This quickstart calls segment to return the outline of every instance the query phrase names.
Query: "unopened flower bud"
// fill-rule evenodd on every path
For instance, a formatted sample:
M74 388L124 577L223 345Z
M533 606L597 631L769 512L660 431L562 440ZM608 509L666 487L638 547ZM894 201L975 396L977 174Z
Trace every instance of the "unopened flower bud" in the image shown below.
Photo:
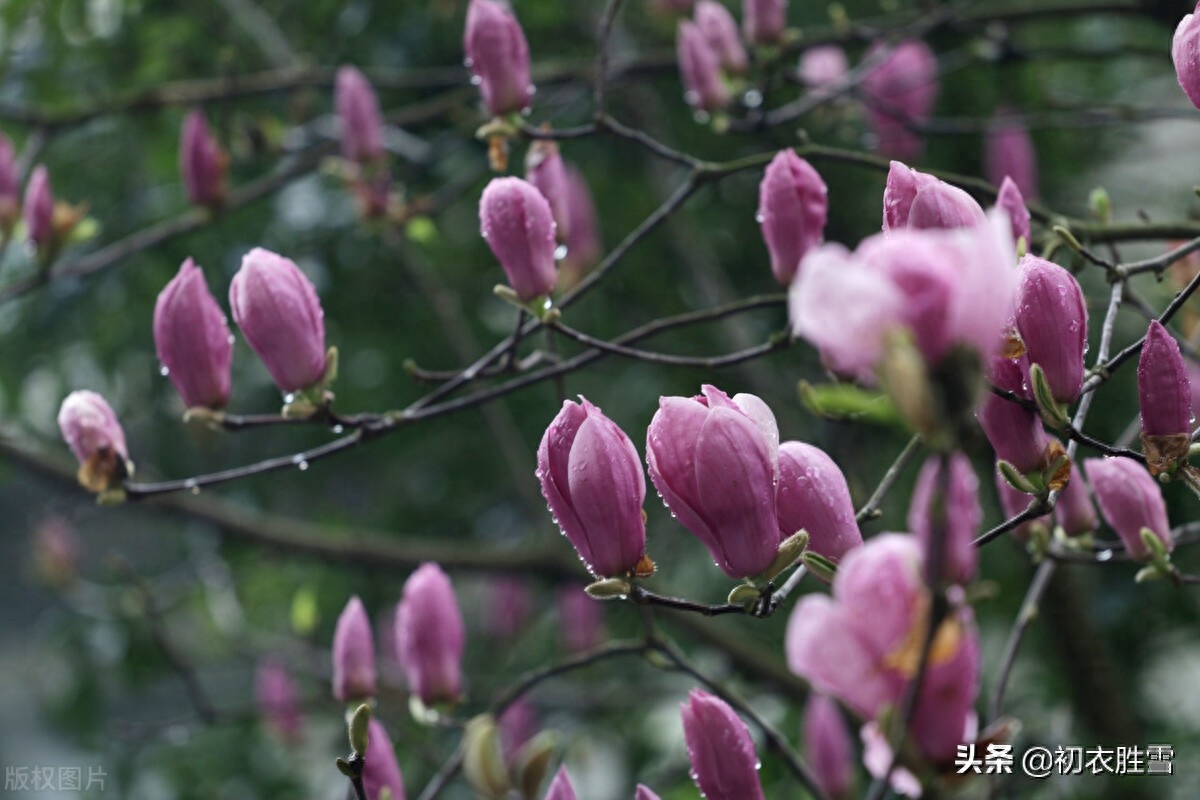
M568 164L566 168L568 225L567 236L567 252L562 264L563 279L559 288L564 290L578 281L599 259L603 250L595 204L586 179L577 169Z
M846 723L835 701L827 695L812 691L805 708L803 723L804 749L808 761L812 768L814 779L826 795L834 800L848 800L854 777L854 756L852 743Z
M914 228L918 229L972 227L984 222L985 215L978 203L966 192L931 175L917 171L898 161L891 161L883 198L883 230L890 231L902 228Z
M747 40L755 44L772 44L778 42L786 25L787 0L743 0L743 30Z
M559 241L569 241L570 227L569 194L567 172L557 144L554 140L544 139L535 141L530 145L525 162L526 174L525 179L543 195L548 202L556 228L556 236Z
M313 285L292 260L262 248L255 248L246 255L230 286L230 304L234 319L249 345L263 362L278 387L284 392L296 392L316 385L324 378L327 366L325 340L324 313Z
M647 431L647 460L652 481L670 510L709 550L719 568L732 578L755 577L773 562L781 539L775 508L775 486L779 469L778 430L772 412L760 398L745 393L730 397L712 385L704 385L702 395L693 398L663 397Z
M581 587L569 586L558 591L556 598L556 608L558 613L560 638L564 650L569 653L582 653L599 646L607 639L607 633L604 621L604 607L603 603L590 597Z
M998 469L995 475L995 484L1002 511L1006 518L1013 518L1026 510L1034 499L1032 495L1024 493L1010 485ZM1036 527L1046 531L1047 514L1042 516L1022 523L1011 531L1014 537L1023 542L1028 541L1033 534Z
M726 7L716 0L698 0L695 5L694 18L696 24L704 35L723 69L732 74L742 74L748 69L748 57L742 44L736 21Z
M1011 178L1025 197L1035 198L1038 192L1038 180L1036 151L1028 130L1019 118L1001 110L992 121L985 136L984 173L988 181L997 186L1007 177Z
M19 175L12 143L7 136L0 132L0 230L6 234L10 232L19 215L20 197Z
M466 726L463 739L463 772L472 788L483 798L505 798L512 787L509 771L501 751L497 726L494 718L485 713L471 719Z
M230 392L231 338L225 316L206 285L202 272L189 257L183 263L178 273L159 294L154 311L153 330L157 355L167 372L168 377L188 408L199 407L222 408L228 403Z
M563 408L547 429L539 446L537 475L551 512L563 532L575 547L590 571L598 577L618 576L635 570L646 553L644 516L645 480L638 454L628 436L595 406L581 397L582 404L564 401Z
M264 660L259 665L256 672L255 689L256 700L260 715L281 738L290 742L295 742L301 737L303 726L303 719L296 685L287 669L279 660Z
M364 606L356 595L350 599L340 615L335 630L332 651L333 677L332 688L334 698L347 703L373 697L376 692L376 677L375 652L371 626Z
M807 48L801 55L798 67L798 74L801 81L809 91L818 92L825 90L844 78L849 69L847 57L842 47L830 44Z
M533 88L530 76L530 57L527 41L521 26L508 8L495 0L471 0L467 13L464 42L467 64L478 81L485 106L492 115L498 116L521 111L530 105Z
M1020 262L1015 318L1016 326L1026 347L1030 363L1041 366L1054 400L1062 404L1070 404L1077 398L1082 386L1084 371L1084 355L1087 344L1087 308L1079 283L1068 271L1053 263L1032 255L1026 255Z
M1141 529L1146 528L1162 541L1168 553L1174 547L1164 500L1158 483L1142 465L1127 457L1087 459L1083 465L1104 518L1111 528L1118 534L1130 556L1138 560L1146 560L1150 554L1141 536Z
M494 178L484 190L480 203L481 234L504 269L510 285L520 299L526 301L551 293L557 280L555 260L555 229L552 211L548 201L531 183L515 177Z
M465 641L464 626L455 595L448 576L434 563L427 563L420 566L405 583L402 597L396 609L395 636L398 660L404 672L411 691L428 707L436 703L453 703L460 699L462 692L461 664Z
M841 470L825 452L812 445L796 441L781 443L779 450L779 480L776 492L776 510L781 537L785 538L801 530L808 532L809 550L835 561L841 559L846 552L861 545L863 540L855 518L855 511L846 480Z
M745 724L724 700L696 688L690 692L688 702L682 705L681 714L685 739L693 777L703 796L709 800L765 800L757 770L759 764L753 741Z
M1173 39L1171 52L1179 84L1194 105L1200 109L1200 12L1185 15L1176 28Z
M561 766L551 782L546 794L544 800L576 800L576 792L565 766Z
M827 187L815 169L790 148L779 152L768 165L759 186L759 205L757 217L770 255L772 272L779 283L786 286L792 282L802 258L814 247L823 241L828 209Z
M978 566L978 551L972 543L978 535L983 514L978 495L978 479L966 455L957 451L949 458L949 477L943 477L941 457L935 455L927 459L918 476L908 514L909 529L926 550L933 543L933 526L943 524L941 578L949 583L966 584L974 579ZM940 497L942 485L946 487L945 494ZM935 517L939 514L943 517L940 524Z
M389 791L391 800L407 800L401 772L396 759L393 745L382 724L378 720L371 718L368 729L368 745L364 758L362 778L367 800L377 800L381 798L385 789Z
M1191 386L1187 368L1177 342L1159 321L1151 320L1141 352L1137 371L1143 447L1151 473L1156 474L1169 470L1186 458L1191 444Z
M925 124L932 113L938 91L937 62L936 57L927 45L917 40L908 40L894 45L884 57L864 78L862 86L869 124L879 141L879 152L898 158L912 159L919 156L922 150L922 140L907 126ZM880 49L889 45L878 43L868 50L866 58L875 58Z
M55 237L54 220L54 199L47 167L39 164L34 170L27 184L22 208L23 212L27 238L39 248L46 248L52 245Z
M335 104L340 125L340 141L342 153L347 160L362 163L374 161L384 156L383 133L383 124L377 97L368 80L358 69L352 66L343 66L338 70L335 83Z
M722 77L718 58L704 34L694 22L685 20L680 22L677 33L676 52L680 71L685 90L685 99L692 108L710 114L724 109L731 103L731 97Z
M1010 177L1006 176L1001 183L996 202L996 206L1004 211L1011 220L1014 241L1024 238L1027 248L1030 242L1030 214L1025 204L1024 199L1017 185Z
M63 518L58 516L48 516L37 524L34 534L33 551L33 564L37 577L46 584L52 587L63 587L73 582L78 575L79 562L82 549L78 533L74 527Z
M638 784L635 791L634 800L660 800L660 797L648 787L642 784Z
M1075 536L1091 532L1097 527L1098 519L1088 486L1081 475L1075 474L1059 494L1055 507L1055 520L1067 536Z
M124 432L112 409L102 396L92 391L74 391L63 401L57 420L62 436L79 462L78 481L88 490L99 493L114 487L129 474L130 468Z
M197 108L190 111L185 117L181 133L179 159L181 177L190 203L202 206L216 206L223 202L225 195L225 173L226 167L223 154L211 134L202 110Z
M976 415L998 458L1011 463L1020 473L1030 473L1040 468L1048 440L1037 411L1012 400L990 393ZM1032 398L1027 384L1028 360L1023 356L1016 360L997 356L992 359L989 377L995 386L1027 400Z

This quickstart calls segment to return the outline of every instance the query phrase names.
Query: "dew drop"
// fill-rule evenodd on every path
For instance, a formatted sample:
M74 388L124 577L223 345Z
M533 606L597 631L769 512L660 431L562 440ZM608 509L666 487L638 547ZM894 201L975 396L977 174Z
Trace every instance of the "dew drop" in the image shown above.
M556 261L561 261L566 257L567 253L567 247L564 245L560 245L556 247L554 253L554 257Z
M299 470L304 471L308 469L309 465L303 456L299 455L293 457L292 463L296 465Z
M283 397L285 404L290 404L296 401L296 397L295 393L286 393Z
M159 372L161 376L166 377L169 375L169 368L165 365L160 365Z
M469 57L465 57L463 61L463 66L469 69L473 67L473 59Z
M748 108L758 108L763 103L763 97L761 92L752 89L746 92L743 97L743 103Z
M470 79L471 85L478 86L482 84L482 78L478 75L473 75Z
M755 217L755 221L761 225L765 220L765 215L761 213L756 213Z
M340 434L344 432L344 426L338 425L333 426L332 431L335 434Z
M1112 559L1113 555L1113 550L1104 550L1096 553L1096 560L1100 562L1106 562Z

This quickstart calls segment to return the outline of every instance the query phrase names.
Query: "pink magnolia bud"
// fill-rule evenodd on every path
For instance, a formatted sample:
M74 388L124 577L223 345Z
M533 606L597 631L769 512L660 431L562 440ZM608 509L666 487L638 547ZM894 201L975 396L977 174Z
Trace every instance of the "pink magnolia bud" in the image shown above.
M270 659L260 662L256 672L255 691L259 714L282 739L293 742L301 739L303 728L303 718L296 685L286 667L277 660Z
M380 800L384 788L391 792L391 800L407 800L401 772L396 759L393 745L383 725L373 717L368 724L368 744L364 759L362 777L367 800Z
M1200 14L1192 13L1183 17L1174 33L1171 52L1179 84L1194 105L1200 109Z
M436 563L424 563L405 582L402 597L396 609L395 634L398 660L404 672L412 693L428 706L441 702L456 702L462 694L461 664L465 641L463 621L449 578Z
M813 91L823 90L842 80L850 69L846 53L840 46L831 44L808 48L801 55L798 66L798 74L801 81L808 90Z
M1015 322L1032 363L1042 367L1055 400L1066 405L1074 402L1081 390L1084 372L1084 356L1087 345L1087 308L1080 286L1074 277L1062 267L1032 255L1025 255L1020 262Z
M1031 495L1021 492L1009 484L997 469L995 473L995 484L1002 511L1006 520L1012 518L1025 511L1033 499ZM1014 537L1020 541L1028 541L1032 534L1035 527L1045 528L1048 514L1033 520L1023 522L1011 531ZM1060 505L1062 500L1060 495Z
M994 185L1000 185L1004 178L1010 177L1025 196L1036 197L1038 189L1036 151L1028 130L1020 119L1000 110L989 126L985 139L984 169L985 177Z
M748 41L755 44L771 44L778 41L786 25L787 0L743 0L743 30Z
M0 131L0 229L6 232L11 230L19 212L20 198L19 174L17 168L14 150L10 139Z
M82 390L73 392L63 401L58 417L58 423L63 437L77 459L82 463L99 454L114 453L124 459L128 458L125 435L115 414L103 397L94 391Z
M547 429L539 445L537 474L551 513L590 571L600 577L618 576L635 570L646 552L644 516L645 480L637 452L628 436L591 403L581 397L582 404L564 401L563 408Z
M759 206L757 216L770 255L772 272L779 283L786 286L792 282L801 260L807 252L823 241L828 209L827 187L816 170L806 161L788 149L779 152L767 167L759 187Z
M1144 560L1149 557L1149 552L1140 535L1141 529L1148 528L1161 540L1169 553L1174 547L1166 508L1159 484L1140 463L1125 457L1087 459L1083 465L1105 521L1119 536L1133 559Z
M228 402L230 393L231 338L225 316L206 285L202 272L189 257L183 263L177 275L166 285L157 298L153 320L153 330L157 355L167 372L168 377L187 407L223 408Z
M890 231L907 227L919 229L973 227L985 221L984 211L971 196L961 189L929 175L910 168L898 161L891 161L883 199L883 230Z
M342 153L347 160L362 163L374 161L384 156L384 139L383 123L376 94L365 76L354 66L343 66L338 70L335 83L335 104L340 125L340 140Z
M530 56L527 42L521 26L508 8L495 0L471 0L467 13L464 42L467 63L480 87L485 107L496 116L522 111L530 105L533 91L530 75Z
M537 734L539 728L537 712L527 698L521 697L514 701L497 719L497 725L501 748L506 764L515 765L521 748Z
M878 148L881 153L899 158L910 159L918 157L922 150L922 142L918 135L909 130L910 125L921 125L927 122L933 110L938 91L937 62L935 55L925 43L917 40L908 40L895 45L864 78L862 87L868 122L879 141ZM885 44L877 43L868 50L866 58L875 58Z
M1097 527L1098 519L1087 483L1083 480L1083 476L1075 473L1060 494L1055 505L1055 520L1068 537L1092 532Z
M812 445L796 441L781 443L779 450L779 480L776 492L776 510L782 539L804 529L809 535L809 550L837 562L848 550L862 545L862 537L855 518L855 510L844 475L832 459L823 451Z
M945 497L940 497L943 480L940 456L932 456L927 459L919 474L913 493L908 515L908 528L926 551L931 546L936 513L943 513L945 529L943 541L942 578L951 583L966 584L972 581L978 568L978 551L972 543L979 534L983 515L979 499L978 479L967 456L957 451L950 457L948 485Z
M250 346L263 362L278 387L285 393L308 389L324 379L326 368L324 313L313 285L292 260L262 248L255 248L246 255L230 286L230 303L234 319Z
M726 7L716 0L699 0L695 5L694 20L716 55L722 68L732 74L742 74L748 69L748 56L742 44L736 21Z
M365 609L360 599L356 595L350 599L338 618L333 641L332 654L333 673L332 688L334 698L347 703L373 697L376 692L376 676L375 651L371 626Z
M718 56L697 24L684 20L679 23L676 44L676 52L680 71L685 90L685 100L696 111L710 113L722 110L730 104L731 97L722 77Z
M489 634L500 639L508 639L517 635L528 622L533 602L529 588L525 581L515 577L501 577L489 582L485 588L483 613L486 629Z
M565 766L561 766L555 775L546 793L544 800L576 800L576 792Z
M853 746L846 723L835 701L826 695L814 692L809 695L804 714L803 725L804 750L817 784L832 800L848 800L854 779Z
M535 140L529 148L526 159L526 181L539 191L548 202L556 228L556 235L559 240L569 242L570 227L569 190L566 169L557 144L552 140Z
M660 800L660 798L654 791L642 784L638 784L635 791L634 800Z
M484 190L480 203L481 234L504 269L511 286L521 300L528 301L548 294L553 290L557 277L555 262L555 229L551 207L545 197L530 183L515 177L494 178Z
M705 691L693 689L689 694L688 702L681 705L682 725L693 778L706 800L765 800L758 774L759 763L752 738L745 724L725 701Z
M1192 417L1191 406L1192 390L1187 368L1178 345L1174 338L1159 321L1151 320L1141 352L1137 371L1142 434L1147 437L1186 436L1190 445Z
M1038 411L989 392L976 415L998 458L1012 464L1019 472L1028 473L1040 469L1048 441ZM992 361L989 376L995 386L1027 399L1031 397L1027 386L1028 359L1024 356L1017 360L995 356Z
M71 584L78 576L82 548L77 530L64 518L54 515L50 515L40 521L34 532L32 560L37 577L46 584L53 587L61 587Z
M195 205L206 206L219 205L225 198L225 166L220 149L210 133L202 110L196 107L186 115L181 132L179 159L181 176L189 201Z
M586 180L580 171L568 164L566 169L567 185L567 209L568 215L567 252L563 262L563 270L570 272L574 276L579 276L598 261L603 250L595 204Z
M560 632L563 648L569 653L582 653L600 646L608 637L604 621L604 607L602 602L593 599L584 592L582 586L562 588L557 594L557 608L560 625Z
M27 238L40 248L48 247L55 239L54 216L54 199L49 176L46 166L38 164L27 183L23 204L23 212Z
M775 485L779 470L778 430L771 410L755 395L740 394L730 398L718 388L705 384L702 395L693 398L663 397L648 429L647 458L651 479L665 503L679 521L703 542L720 568L731 578L757 576L769 566L779 547L780 533L775 508Z
M1030 214L1025 204L1024 199L1016 183L1006 175L1001 183L996 202L996 206L1004 211L1009 217L1012 223L1012 229L1014 241L1024 237L1027 246L1031 240Z

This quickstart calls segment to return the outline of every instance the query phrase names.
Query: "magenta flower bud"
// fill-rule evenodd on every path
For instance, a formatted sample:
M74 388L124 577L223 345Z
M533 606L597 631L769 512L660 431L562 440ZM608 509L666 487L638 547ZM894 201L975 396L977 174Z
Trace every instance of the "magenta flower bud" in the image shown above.
M243 257L242 264L230 285L230 303L234 319L250 346L263 362L278 387L286 393L304 390L317 384L324 378L326 369L324 314L314 287L293 261L263 248L255 248Z
M348 703L372 698L376 692L376 678L375 651L371 626L365 609L360 599L356 595L350 599L338 618L333 641L332 654L333 673L332 688L334 697L340 701Z
M1059 495L1055 507L1055 518L1057 523L1069 537L1092 532L1097 527L1098 519L1088 486L1081 475L1074 474Z
M966 192L934 177L910 168L898 161L892 161L886 182L883 201L883 230L888 231L904 228L916 229L973 227L985 221L985 215L978 203Z
M1039 365L1044 370L1047 382L1056 401L1066 404L1074 402L1081 390L1084 372L1084 356L1087 344L1087 308L1080 286L1074 277L1062 267L1032 255L1025 255L1020 262L1015 320L1017 329L1025 345L1030 363Z
M407 800L401 772L396 759L393 745L383 725L373 717L368 724L368 744L364 759L362 777L367 800L380 800L383 788L391 791L391 800Z
M1028 130L1020 119L1000 111L992 121L985 136L984 175L991 184L999 186L1006 177L1011 178L1023 195L1032 198L1038 195L1038 177L1035 147Z
M19 210L20 178L16 163L14 149L8 137L0 131L0 230L9 231L16 220Z
M909 130L908 126L925 124L932 113L938 92L937 59L926 43L916 40L908 40L895 45L864 78L862 87L868 122L879 141L878 148L881 153L899 158L912 159L920 155L922 148L921 138ZM875 58L881 49L888 46L880 42L868 50L866 58Z
M801 54L798 66L798 76L806 88L811 91L819 91L827 89L843 79L849 70L849 64L845 52L840 46L831 44L808 48Z
M54 587L63 587L72 583L79 576L79 566L82 550L78 531L64 518L54 515L50 515L40 521L35 530L32 551L32 559L37 577L47 585Z
M180 172L188 200L193 204L203 206L219 205L225 198L225 166L222 154L210 132L202 110L196 107L186 115L182 126L179 156Z
M700 0L695 4L694 20L716 55L722 68L732 74L742 74L748 69L748 56L742 44L736 21L726 7L716 0Z
M533 88L530 75L530 56L527 42L521 26L508 8L495 0L471 0L467 13L464 42L467 64L480 88L485 107L496 117L525 110L531 103Z
M1002 512L1007 520L1025 511L1033 499L1031 495L1022 492L1010 485L997 469L995 473L995 484ZM1012 530L1013 536L1023 542L1029 540L1035 526L1045 528L1048 515L1043 516L1022 523ZM1061 495L1058 504L1063 502Z
M561 766L552 780L545 796L544 800L576 800L576 792L565 766Z
M569 164L566 169L567 187L566 193L568 218L567 235L567 251L562 268L577 275L588 269L598 261L603 250L595 204L586 180L582 174Z
M660 798L654 791L642 784L638 784L635 791L634 800L660 800Z
M557 594L556 603L559 618L561 639L564 650L569 653L582 653L600 646L608 637L604 620L604 607L601 602L593 599L584 592L582 586L562 588Z
M303 731L303 718L296 685L286 667L278 660L265 660L259 663L256 673L255 690L257 706L260 715L281 738L291 743L300 739Z
M690 106L697 111L711 114L727 107L731 101L731 97L722 77L718 57L697 24L684 20L679 23L676 44L676 52L680 71L685 90L685 99Z
M157 355L167 372L168 377L188 408L197 407L222 408L228 403L230 393L231 337L225 316L207 287L202 272L189 257L183 263L178 273L161 291L156 302L153 320L153 330Z
M54 200L48 170L44 165L39 164L34 170L27 184L23 204L23 212L27 238L40 248L50 245L55 238L54 215Z
M335 104L340 125L340 139L342 154L347 160L362 163L370 162L381 158L384 154L384 128L377 97L367 78L355 66L344 66L338 69L335 84Z
M837 561L849 550L862 545L862 537L855 518L855 510L845 478L841 470L825 452L812 445L796 441L781 443L779 450L779 480L776 492L776 509L781 538L786 538L803 529L809 534L809 549L822 556Z
M82 390L73 392L63 401L57 420L62 436L79 462L83 465L95 458L108 458L115 454L122 460L128 459L125 435L115 413L103 397L94 391Z
M779 152L768 165L759 186L759 205L757 216L770 256L772 272L779 283L786 286L792 282L801 261L808 251L823 241L828 209L827 187L816 170L806 161L788 149Z
M972 545L979 532L983 514L979 499L978 479L967 456L961 452L955 452L950 458L948 483L946 497L939 498L943 480L940 456L932 456L927 459L918 476L908 514L908 527L926 552L931 545L936 508L941 507L945 526L941 575L944 581L965 585L974 579L978 566L978 550Z
M569 190L566 169L557 144L552 140L535 140L529 148L526 159L526 181L539 191L548 202L556 228L556 235L559 240L569 242L570 227Z
M706 800L765 800L757 770L759 763L752 738L745 724L725 701L705 691L694 689L689 693L688 702L681 704L682 725L693 778Z
M827 695L814 692L809 695L803 720L804 751L816 782L823 792L833 800L849 800L854 776L854 759L852 741L845 721L835 701Z
M1171 53L1179 84L1194 105L1200 109L1200 12L1185 15L1176 28L1172 43Z
M462 695L461 664L465 641L464 626L455 595L448 576L434 563L424 563L407 579L395 615L395 636L398 659L411 690L427 707L442 702L455 703Z
M526 698L522 697L511 703L497 719L497 725L502 753L506 763L513 766L516 762L521 748L537 734L539 728L537 714L532 704Z
M1024 199L1016 183L1006 175L1001 183L997 197L996 206L1004 211L1010 217L1014 241L1024 237L1027 246L1031 240L1030 214L1025 204Z
M786 25L787 0L743 0L743 31L748 42L756 44L771 44L778 41Z
M598 577L618 576L633 571L645 556L645 524L642 510L645 497L645 480L637 452L628 436L596 407L581 396L582 404L565 401L562 409L547 429L539 445L537 475L550 510L561 530L571 542L590 571Z
M1151 320L1141 352L1137 371L1142 432L1147 437L1185 436L1190 441L1192 420L1191 403L1192 390L1187 368L1176 340L1159 321Z
M715 387L705 384L702 395L693 398L663 397L648 429L647 458L651 479L668 508L709 550L717 564L729 577L742 578L758 575L769 566L779 548L780 534L775 507L775 485L779 470L778 430L772 412L760 398L745 393L730 397Z
M1127 457L1107 457L1085 460L1083 466L1105 521L1120 537L1131 557L1142 561L1149 557L1149 552L1140 535L1142 528L1148 528L1161 540L1169 553L1174 547L1165 504L1159 484L1141 464Z
M484 190L480 203L481 234L504 269L510 285L520 299L526 301L549 294L553 290L557 277L555 262L555 229L550 202L532 185L518 177L494 178Z
M1040 469L1048 441L1038 411L989 392L978 412L977 417L998 458L1012 464L1019 472L1028 473ZM990 380L999 388L1026 398L1030 397L1027 381L1028 361L1026 357L1016 360L996 356L991 363Z
M483 613L486 629L489 634L500 639L509 639L518 634L529 620L533 602L530 591L525 581L515 577L502 577L491 581L486 585Z

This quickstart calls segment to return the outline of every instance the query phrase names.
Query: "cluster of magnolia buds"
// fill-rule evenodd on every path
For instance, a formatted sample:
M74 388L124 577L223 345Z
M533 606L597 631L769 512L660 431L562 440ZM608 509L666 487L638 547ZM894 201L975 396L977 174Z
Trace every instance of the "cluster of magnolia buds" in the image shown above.
M773 46L781 40L786 23L787 0L746 0L743 4L743 23L740 30L731 12L717 0L697 0L693 10L693 18L681 20L677 29L676 50L679 68L685 90L685 99L692 108L706 117L718 114L730 106L735 91L749 69L750 60L742 39L754 46Z
M328 388L336 374L336 350L325 348L324 314L312 283L291 260L260 247L247 253L229 288L229 300L234 320L286 399L285 414L311 414L328 402ZM231 387L232 338L225 315L210 292L199 267L189 258L157 297L153 321L155 348L165 373L192 415L211 418L229 403ZM63 401L58 420L62 435L80 462L79 481L88 489L101 494L116 489L132 471L123 431L109 403L93 391L75 391Z

